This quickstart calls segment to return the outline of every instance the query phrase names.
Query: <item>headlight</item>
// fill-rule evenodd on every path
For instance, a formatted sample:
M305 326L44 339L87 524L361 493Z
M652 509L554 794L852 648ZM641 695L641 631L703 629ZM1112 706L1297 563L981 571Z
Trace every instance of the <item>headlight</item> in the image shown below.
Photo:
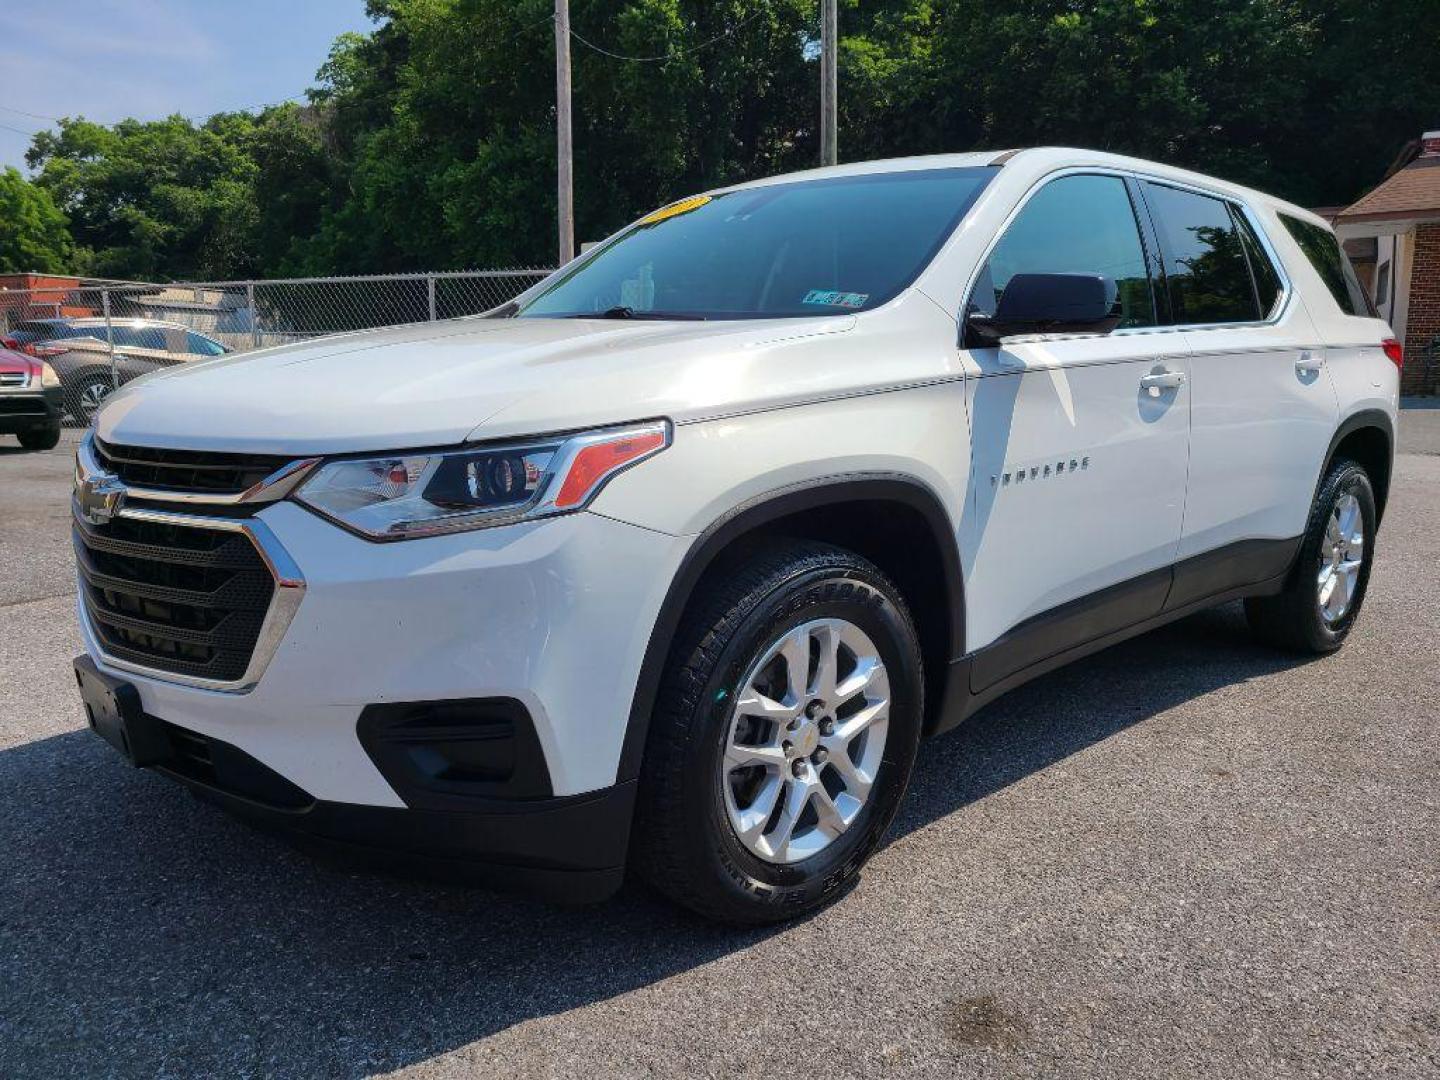
M60 385L60 380L57 374L51 365L47 362L41 362L41 386L44 388L56 387Z
M492 526L579 510L589 503L611 476L664 449L671 442L669 422L660 421L549 439L421 453L404 453L328 462L300 487L295 498L316 512L370 539L383 540L403 539Z

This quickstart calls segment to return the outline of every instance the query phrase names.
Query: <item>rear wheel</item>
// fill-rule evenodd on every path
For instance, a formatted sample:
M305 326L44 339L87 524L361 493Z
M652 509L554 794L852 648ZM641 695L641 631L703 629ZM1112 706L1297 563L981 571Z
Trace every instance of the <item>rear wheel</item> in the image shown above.
M1251 598L1245 602L1245 612L1253 631L1266 642L1291 650L1322 654L1338 649L1351 631L1365 597L1372 562L1376 524L1376 508L1370 478L1362 466L1345 458L1334 461L1317 492L1294 572L1284 591L1276 596Z
M783 542L752 555L698 596L681 627L649 734L634 841L637 869L664 894L707 916L729 922L759 924L795 917L826 904L851 883L891 822L908 782L921 727L922 670L915 630L898 590L873 565L853 554L821 543Z
M20 444L25 449L39 451L52 449L59 443L61 432L60 425L58 421L52 425L20 432L16 435Z
M90 426L96 412L114 388L111 375L107 372L92 372L81 377L65 391L67 409L78 424Z

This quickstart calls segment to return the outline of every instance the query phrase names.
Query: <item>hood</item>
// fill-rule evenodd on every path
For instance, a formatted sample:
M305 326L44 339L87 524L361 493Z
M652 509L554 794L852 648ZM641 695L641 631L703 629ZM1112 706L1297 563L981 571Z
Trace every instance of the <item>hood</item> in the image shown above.
M473 439L532 435L661 416L681 421L825 394L855 381L836 360L836 343L854 337L855 316L806 319L676 322L583 319L468 319L357 333L180 365L136 379L111 396L99 414L96 433L109 443L302 455L449 445ZM881 365L871 364L872 377L886 378Z
M29 357L16 351L0 348L0 373L12 373L32 374L39 366Z

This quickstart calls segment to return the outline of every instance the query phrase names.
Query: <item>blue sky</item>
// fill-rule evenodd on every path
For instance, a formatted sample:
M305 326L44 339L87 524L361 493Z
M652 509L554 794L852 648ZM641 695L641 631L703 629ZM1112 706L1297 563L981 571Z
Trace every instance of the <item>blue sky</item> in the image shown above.
M261 105L294 96L310 86L335 37L346 30L368 30L363 0L50 0L42 4L0 0L0 164L22 168L30 133L50 125L43 117L80 116L105 123L131 116L148 120L174 113L192 116Z

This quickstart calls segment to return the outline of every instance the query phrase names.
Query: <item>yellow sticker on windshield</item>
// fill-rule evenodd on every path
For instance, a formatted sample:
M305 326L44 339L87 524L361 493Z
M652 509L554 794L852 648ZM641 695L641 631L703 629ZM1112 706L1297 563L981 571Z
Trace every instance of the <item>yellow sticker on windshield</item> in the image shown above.
M640 220L639 225L651 225L675 216L695 210L711 201L711 195L698 195L681 200L653 212Z

